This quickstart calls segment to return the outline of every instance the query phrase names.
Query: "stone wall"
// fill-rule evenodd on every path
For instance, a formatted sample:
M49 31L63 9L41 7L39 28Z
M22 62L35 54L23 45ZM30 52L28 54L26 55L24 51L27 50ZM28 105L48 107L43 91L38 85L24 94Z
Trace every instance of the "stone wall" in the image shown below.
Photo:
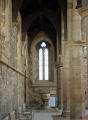
M18 74L11 69L10 69L7 67L1 64L0 65L0 97L1 95L0 102L0 117L1 119L4 114L4 116L6 115L12 111L16 109L18 109L18 107L24 103L24 88L23 90L24 86L24 77L19 74Z
M17 21L15 22L12 21L12 5L11 0L0 0L0 36L0 119L1 119L6 116L7 116L7 114L14 110L19 109L17 108L23 104L24 104L24 96L28 90L23 88L28 84L23 85L26 77L24 76L28 76L29 73L28 68L28 51L27 47L28 41L27 35L24 41L22 41L22 30L21 25L22 25L21 21L21 17L19 11L18 14ZM28 79L25 80L28 81ZM26 71L28 72L25 72Z

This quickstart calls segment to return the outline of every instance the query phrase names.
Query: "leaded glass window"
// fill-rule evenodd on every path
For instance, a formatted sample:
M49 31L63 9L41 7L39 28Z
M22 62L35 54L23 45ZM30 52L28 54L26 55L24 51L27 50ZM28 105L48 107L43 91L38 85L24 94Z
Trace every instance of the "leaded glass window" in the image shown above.
M39 80L49 80L49 51L46 43L44 42L42 42L39 49Z

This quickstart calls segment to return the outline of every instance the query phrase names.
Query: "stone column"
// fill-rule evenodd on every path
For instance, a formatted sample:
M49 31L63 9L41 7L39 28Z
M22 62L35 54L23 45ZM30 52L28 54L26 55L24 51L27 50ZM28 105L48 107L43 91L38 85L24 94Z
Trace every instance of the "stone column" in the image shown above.
M62 76L63 70L62 57L63 56L59 55L59 64L57 66L57 92L58 102L57 100L58 104L58 107L61 111L63 108L63 74Z
M84 71L83 66L84 68L83 61L83 44L85 43L77 42L66 42L65 45L65 49L64 62L64 66L63 64L64 68L63 67L64 71L63 77L64 75L63 82L63 111L62 116L69 117L70 115L71 119L72 119L76 120L84 118L82 119L84 120L85 116L85 84L84 75Z
M70 105L70 100L69 85L69 53L68 55L69 51L69 49L68 51L66 44L65 46L65 41L68 39L64 37L67 37L65 36L66 32L65 34L66 31L65 28L66 30L65 26L65 22L66 22L64 18L63 13L62 14L62 18L61 16L62 20L62 26L61 24L62 30L62 38L61 36L62 40L62 47L63 61L63 66L62 70L63 78L63 109L62 116L67 117L71 116L70 115L70 108L69 103ZM72 17L72 9L71 11L72 7L71 9L72 5L72 1L70 0L66 1L68 2L67 7L67 13L68 11L67 17L68 27L68 31L67 32L71 33L71 30L70 30L72 22L71 15ZM67 36L69 37L67 38L70 38L71 34Z
M88 49L88 44L86 49L87 51L86 50L87 54L87 57L86 55L87 63L86 64L87 66L85 66L85 68L87 67L87 69L85 70L86 72L85 76L86 76L85 80L86 78L86 89L85 93L86 97L86 109L88 109Z
M81 42L77 43L79 42L72 42L74 43L68 42L67 44L69 51L69 63L70 69L69 74L70 78L69 76L70 86L70 117L73 119L82 119L84 120L85 116L85 87L84 72L83 56L83 43Z
M85 67L85 74L86 88L85 92L86 96L86 107L88 110L88 8L86 6L78 9L79 13L81 16L81 23L82 35L82 39L86 44L87 49L86 47L87 56L86 54L87 64L87 74L86 71L86 64ZM86 78L86 76L87 76L87 77Z
M68 36L67 40L68 40L65 44L64 64L64 68L66 71L64 74L64 78L66 76L65 80L66 79L67 81L65 82L70 81L68 82L69 86L69 90L67 91L70 91L70 115L71 119L77 120L80 119L84 119L85 117L85 90L84 86L85 88L84 75L83 77L84 73L83 56L83 44L84 44L82 39L81 36L81 18L76 8L77 4L77 1L75 0L68 0L67 5L68 3L67 8L68 8L67 11L67 18L68 16L67 23L68 21L67 27L68 33L67 37ZM66 69L67 67L67 70Z
M63 109L62 116L67 117L71 116L70 115L70 105L69 107L70 101L70 95L69 91L70 93L69 86L69 50L65 44L65 51L63 61Z

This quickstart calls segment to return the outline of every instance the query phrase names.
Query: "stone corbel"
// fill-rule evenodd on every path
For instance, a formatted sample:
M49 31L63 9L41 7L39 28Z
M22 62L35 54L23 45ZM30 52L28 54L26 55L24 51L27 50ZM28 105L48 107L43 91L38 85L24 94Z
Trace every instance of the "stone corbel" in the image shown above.
M63 67L63 64L56 64L56 67L59 68Z
M79 13L82 18L82 19L88 16L88 6L84 7L82 7L78 9L78 11Z

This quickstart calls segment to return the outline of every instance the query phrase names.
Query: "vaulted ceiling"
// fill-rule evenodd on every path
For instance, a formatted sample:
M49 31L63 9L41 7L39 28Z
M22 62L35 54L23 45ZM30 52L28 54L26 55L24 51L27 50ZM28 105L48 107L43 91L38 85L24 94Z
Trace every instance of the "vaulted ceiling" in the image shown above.
M52 39L52 41L56 47L56 36L57 32L58 32L60 36L61 24L61 10L62 10L65 17L66 19L66 15L67 5L66 0L12 0L13 2L12 1L13 5L12 3L13 11L13 19L16 19L17 15L17 11L19 10L21 14L22 20L22 30L25 35L27 33L30 37L30 41L31 43L33 39L37 34L38 32L43 31Z

